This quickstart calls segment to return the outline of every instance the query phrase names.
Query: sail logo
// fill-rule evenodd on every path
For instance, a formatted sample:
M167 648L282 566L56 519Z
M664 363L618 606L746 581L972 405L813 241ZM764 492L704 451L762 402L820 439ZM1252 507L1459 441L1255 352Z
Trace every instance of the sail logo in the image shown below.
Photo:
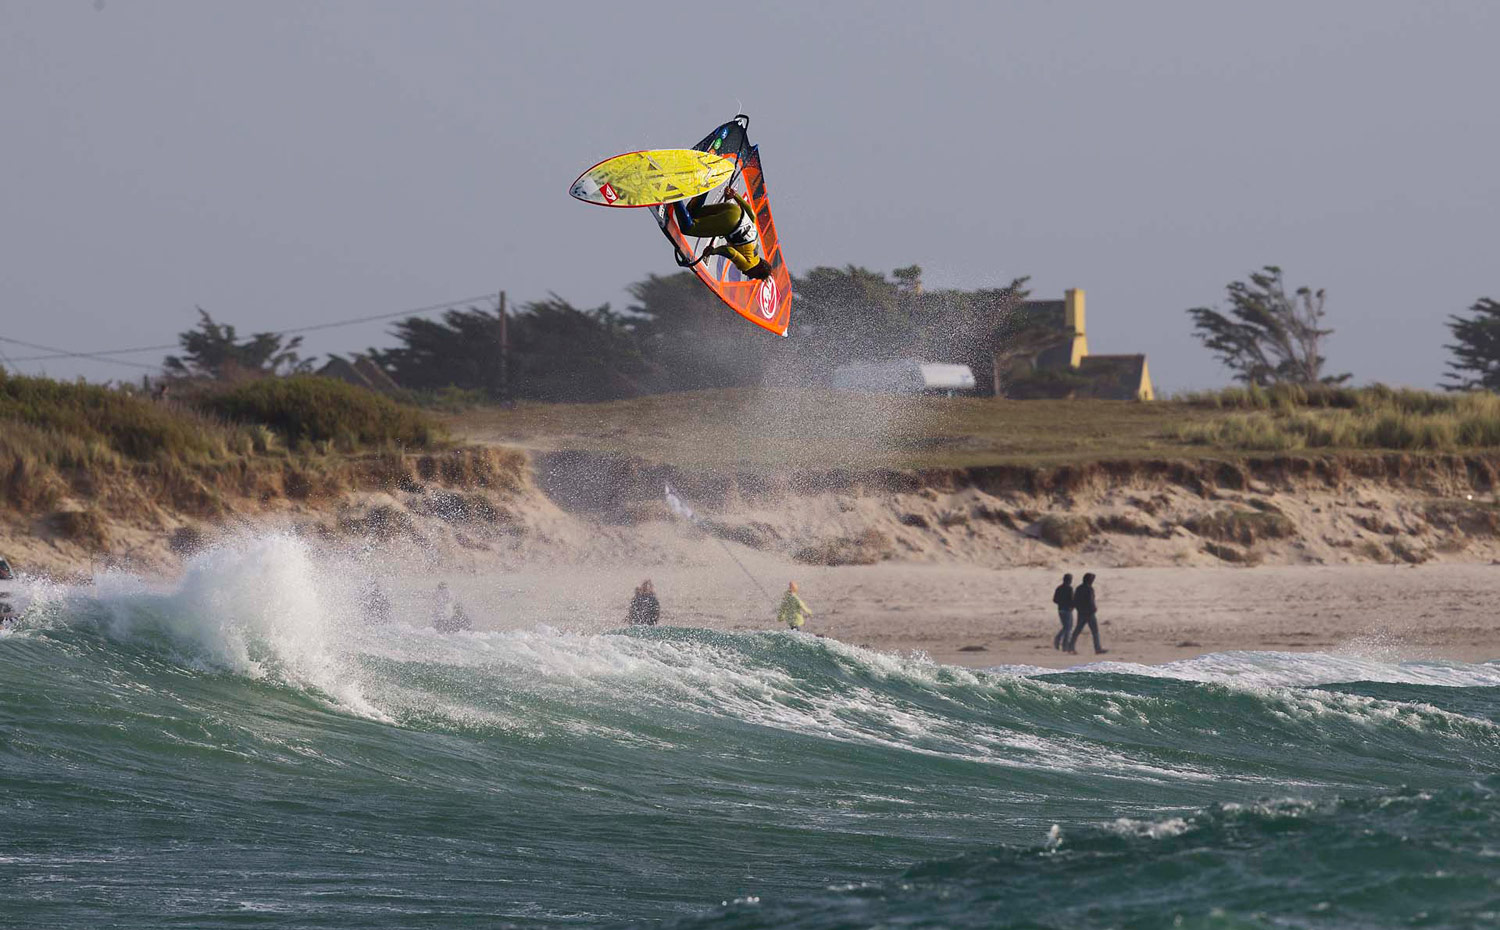
M759 313L768 320L773 319L776 313L778 301L778 287L774 277L767 277L762 283L758 293Z

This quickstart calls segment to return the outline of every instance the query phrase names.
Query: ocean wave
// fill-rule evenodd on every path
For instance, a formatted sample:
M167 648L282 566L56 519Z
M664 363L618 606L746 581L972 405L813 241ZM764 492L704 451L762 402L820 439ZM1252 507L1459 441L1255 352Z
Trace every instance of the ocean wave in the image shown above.
M249 902L292 925L317 925L286 888L331 902L375 871L394 887L389 912L332 909L360 925L410 926L443 909L525 927L628 919L675 920L723 899L712 925L825 927L868 924L1138 926L1255 923L1258 867L1294 880L1293 864L1330 844L1355 867L1327 869L1296 907L1328 906L1346 926L1361 925L1362 906L1337 888L1392 851L1350 837L1395 835L1406 825L1436 869L1449 868L1433 824L1446 824L1467 860L1463 882L1494 858L1489 773L1500 767L1500 692L1486 682L1494 667L1261 653L1208 656L1156 670L1115 662L1070 672L960 669L787 632L729 633L678 628L589 633L548 627L444 634L402 619L376 624L358 608L370 565L316 556L294 537L259 537L201 555L174 583L152 585L122 573L51 593L0 646L0 790L13 803L0 858L28 883L0 900L32 925L151 924L164 908L211 927L228 901ZM51 877L111 889L140 909L60 910L44 891ZM1229 891L1221 917L1210 915L1214 894L1183 875L1197 862ZM1466 890L1441 915L1477 915ZM1305 913L1290 906L1266 918L1296 927ZM1449 887L1417 877L1421 894ZM123 851L100 854L101 835Z
M888 881L830 886L822 892L791 900L754 896L725 903L713 913L668 924L676 930L696 928L819 930L847 926L919 926L971 928L1171 926L1178 927L1336 927L1419 926L1465 928L1493 922L1496 904L1493 836L1500 827L1500 783L1494 780L1437 792L1406 790L1369 797L1315 802L1298 798L1222 804L1159 820L1120 819L1060 831L1055 825L1041 844L1008 846L921 864Z
M607 634L573 632L542 626L516 631L445 634L401 622L374 624L360 612L361 566L316 558L296 536L251 537L194 558L174 585L149 585L128 574L104 574L90 587L56 592L30 622L30 631L57 642L88 635L196 672L232 675L298 690L351 714L386 723L526 739L599 739L659 750L698 743L707 719L828 743L842 743L1050 775L1191 781L1285 778L1267 747L1319 744L1338 747L1346 759L1416 762L1435 751L1448 756L1497 747L1497 724L1443 708L1432 690L1395 699L1312 688L1333 681L1399 682L1435 689L1500 681L1496 665L1387 663L1344 656L1260 653L1210 655L1159 667L1104 662L1062 674L1017 670L971 671L786 632L729 633L684 629L633 630Z

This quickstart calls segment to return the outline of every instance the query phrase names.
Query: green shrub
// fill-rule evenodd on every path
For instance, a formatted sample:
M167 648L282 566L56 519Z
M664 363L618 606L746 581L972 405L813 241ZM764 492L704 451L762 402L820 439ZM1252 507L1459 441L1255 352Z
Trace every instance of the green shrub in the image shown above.
M172 405L159 403L106 386L0 374L0 423L16 423L49 433L63 435L97 448L88 455L98 458L105 447L135 461L150 461L162 457L200 459L221 456L225 453L224 431L200 416Z
M308 375L252 381L203 397L198 402L204 409L234 421L270 426L290 445L329 443L347 451L359 446L384 446L429 447L440 440L440 428L421 411L397 403L379 394L333 379Z

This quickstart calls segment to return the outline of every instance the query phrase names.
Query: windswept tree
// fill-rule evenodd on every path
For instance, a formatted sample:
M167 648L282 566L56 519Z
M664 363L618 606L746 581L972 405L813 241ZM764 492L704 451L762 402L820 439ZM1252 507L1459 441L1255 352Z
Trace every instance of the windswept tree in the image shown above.
M991 384L996 347L1008 341L1016 325L1016 312L1027 296L1026 278L1018 278L1005 287L970 291L924 288L920 265L897 268L890 277L855 266L845 268L815 267L794 283L797 342L795 348L807 366L822 369L857 361L914 357L969 365L979 384Z
M232 380L237 378L302 373L311 370L312 361L300 359L296 351L303 341L300 336L287 339L281 334L270 332L253 334L243 342L239 340L234 326L217 323L206 310L197 308L201 318L197 328L179 334L179 341L183 348L182 356L167 356L162 366L170 376Z
M1447 325L1453 334L1456 344L1444 346L1456 356L1447 365L1455 371L1446 376L1450 382L1442 385L1446 390L1470 390L1479 389L1500 391L1500 303L1490 298L1480 298L1469 310L1475 315L1467 318L1452 314Z
M898 357L913 335L912 303L919 289L919 269L914 277L892 282L885 274L849 264L846 268L814 267L795 280L793 309L800 347L834 364L884 357Z
M471 307L446 310L439 319L409 317L396 323L392 334L402 345L389 349L368 349L369 357L403 387L422 391L452 387L485 392L498 399L502 396L500 322L499 311Z
M629 308L632 329L640 338L642 348L659 368L660 374L655 390L677 391L751 386L761 383L770 357L785 350L783 339L748 324L705 287L693 273L685 271L665 276L652 274L628 288L635 301Z
M553 401L599 401L644 393L654 374L624 316L611 310L607 304L591 310L578 309L556 295L546 300L530 303L508 317L511 394L520 398ZM472 308L448 310L437 320L415 317L399 321L393 333L402 345L387 350L369 349L370 357L404 387L416 389L458 388L482 391L497 399L502 396L499 310Z
M515 394L519 397L568 402L595 402L647 394L657 372L646 358L627 318L605 304L591 310L578 309L554 294L550 299L529 303L514 319L512 330L512 377Z
M1308 385L1321 383L1336 384L1347 380L1351 375L1324 376L1322 372L1326 359L1321 353L1322 341L1334 331L1320 327L1324 316L1325 291L1301 287L1292 296L1286 293L1281 268L1267 265L1259 272L1251 274L1249 282L1236 281L1227 286L1230 304L1228 315L1203 306L1186 311L1194 319L1195 336L1234 372L1235 380L1260 387L1281 383Z

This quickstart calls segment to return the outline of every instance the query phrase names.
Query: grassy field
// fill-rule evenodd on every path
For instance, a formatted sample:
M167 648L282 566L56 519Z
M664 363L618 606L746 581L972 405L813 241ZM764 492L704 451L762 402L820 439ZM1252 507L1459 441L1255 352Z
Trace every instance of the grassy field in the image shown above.
M652 461L705 468L733 464L763 467L965 467L993 464L1051 465L1102 459L1197 458L1269 452L1465 451L1500 448L1500 405L1492 395L1457 396L1370 390L1344 392L1338 405L1282 393L1272 400L1238 391L1150 403L1086 400L1009 400L1000 398L882 397L815 391L703 391L588 405L523 404L512 409L481 407L442 417L455 441L512 445L542 451L575 450L624 453Z

